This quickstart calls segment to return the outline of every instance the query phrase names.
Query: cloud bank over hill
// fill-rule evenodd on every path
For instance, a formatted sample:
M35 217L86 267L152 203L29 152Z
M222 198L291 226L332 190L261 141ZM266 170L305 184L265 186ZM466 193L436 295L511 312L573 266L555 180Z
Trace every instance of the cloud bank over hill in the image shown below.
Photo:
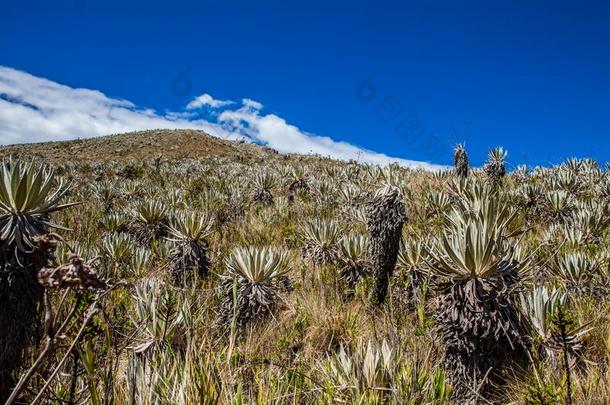
M312 153L344 160L354 159L362 162L383 165L394 162L404 166L435 170L443 167L426 163L391 157L326 137L305 132L277 115L263 113L263 104L245 97L240 103L229 100L218 100L207 94L200 95L187 104L183 111L168 111L161 113L151 109L142 108L127 100L112 98L96 90L71 87L4 66L0 66L0 145L5 144L53 141L92 137L125 132L150 129L199 129L222 139L241 139L265 145L284 153Z

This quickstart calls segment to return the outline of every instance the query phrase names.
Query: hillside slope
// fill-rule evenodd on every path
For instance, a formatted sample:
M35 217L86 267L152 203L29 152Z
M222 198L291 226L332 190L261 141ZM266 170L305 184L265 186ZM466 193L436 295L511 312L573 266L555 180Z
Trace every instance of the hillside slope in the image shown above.
M51 163L62 162L77 159L82 162L112 161L123 162L133 160L149 160L160 156L167 159L195 159L216 156L222 157L242 155L251 157L256 156L262 157L273 152L260 146L237 141L229 141L211 136L202 131L194 130L150 130L77 140L0 146L0 156L10 156L37 157Z

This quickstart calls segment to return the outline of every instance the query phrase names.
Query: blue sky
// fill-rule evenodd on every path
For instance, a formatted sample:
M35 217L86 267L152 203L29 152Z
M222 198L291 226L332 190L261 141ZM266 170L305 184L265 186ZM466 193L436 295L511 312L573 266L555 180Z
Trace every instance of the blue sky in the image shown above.
M320 135L395 157L441 164L449 164L449 150L457 141L465 142L474 164L481 164L488 148L501 144L508 149L511 164L552 164L570 156L593 157L603 162L610 160L607 138L610 133L610 2L404 2L382 1L322 2L236 2L128 2L56 1L4 3L0 21L0 65L74 88L96 89L111 98L128 100L139 108L151 108L161 113L182 111L195 97L207 93L220 100L252 99L264 104L264 113L279 117L306 134ZM401 132L403 122L417 126L409 132ZM433 142L433 150L422 146L422 142Z

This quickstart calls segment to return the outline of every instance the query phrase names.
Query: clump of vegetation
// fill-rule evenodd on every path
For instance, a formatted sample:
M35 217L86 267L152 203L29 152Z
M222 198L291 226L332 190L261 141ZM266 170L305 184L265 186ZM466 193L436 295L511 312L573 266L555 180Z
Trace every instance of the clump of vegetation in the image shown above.
M252 199L255 203L259 203L265 205L269 205L273 204L274 199L272 191L275 186L275 179L272 174L268 173L264 173L258 174L254 177L254 182L255 188L252 195Z
M448 374L454 385L454 397L467 402L476 401L479 397L489 398L492 385L501 381L503 368L507 368L516 362L526 361L526 331L520 320L521 316L514 297L520 282L520 273L527 262L521 264L514 255L514 249L506 239L511 236L510 228L516 217L516 211L511 209L507 203L491 198L485 188L474 188L472 194L453 210L447 217L447 225L437 244L429 253L433 262L432 269L440 279L436 308L436 317L438 333L445 349L445 362Z
M494 187L496 187L500 185L504 176L506 175L506 171L505 162L507 155L507 151L501 147L497 147L489 151L488 160L485 164L483 168L488 178L490 184Z
M58 239L49 230L63 228L50 220L51 213L67 208L72 204L61 204L61 200L69 190L63 181L56 185L53 171L17 160L3 161L0 171L0 303L0 400L6 399L14 382L15 373L25 358L26 350L40 337L41 329L39 306L42 300L43 288L37 282L38 272L50 262Z
M210 268L209 247L205 238L210 235L212 227L212 221L210 215L206 212L199 214L194 213L190 214L179 213L172 218L168 227L169 239L175 244L171 251L169 256L170 266L169 270L173 281L177 284L182 285L189 276L196 273L199 277L206 277L209 273Z
M347 297L353 297L355 288L358 282L369 272L370 264L367 259L368 247L368 237L361 235L349 235L341 239L339 245L340 253L338 259L341 265L340 278L345 284Z
M338 243L341 231L335 222L327 220L313 220L304 225L303 234L302 238L304 242L302 250L303 256L309 259L317 267L334 262L337 256Z
M434 173L392 165L380 167L311 156L282 155L245 143L215 140L195 131L147 131L128 135L55 145L13 146L0 150L5 159L0 169L0 303L0 400L10 403L113 403L117 404L202 403L429 403L604 403L610 396L610 336L610 170L588 159L572 159L553 167L520 167L510 172L503 148L492 150L484 167L471 167L464 146L455 149L455 169ZM22 159L44 158L30 163L6 156L16 150ZM69 210L71 200L83 203Z
M134 213L134 219L129 223L128 231L141 245L148 246L154 241L166 235L167 223L167 209L165 205L158 201L147 201L137 203Z
M234 322L239 328L243 328L249 323L263 319L272 313L277 303L282 285L283 277L288 270L288 256L286 252L265 248L251 248L237 248L226 261L227 272L223 277L223 286L225 298L222 305L221 316L222 323L226 325Z

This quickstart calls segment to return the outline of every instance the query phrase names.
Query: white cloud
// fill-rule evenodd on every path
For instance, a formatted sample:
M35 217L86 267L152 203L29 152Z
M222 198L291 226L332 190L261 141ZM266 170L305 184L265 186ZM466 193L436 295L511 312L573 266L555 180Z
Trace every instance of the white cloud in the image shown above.
M198 109L204 106L208 106L212 108L217 108L230 105L234 103L233 101L229 100L219 100L215 99L210 95L206 93L197 97L187 104L186 109L189 110Z
M283 153L317 154L344 160L354 159L362 162L383 165L393 162L406 166L426 168L441 168L426 163L390 157L386 155L366 150L345 142L337 142L328 137L309 134L292 125L288 124L284 119L273 114L262 115L257 111L252 111L247 105L237 110L229 110L222 112L218 118L219 122L239 132L248 137L266 145Z
M11 68L0 66L0 144L25 143L83 138L146 129L198 129L217 137L228 139L245 138L253 142L264 144L284 153L312 153L344 160L355 159L362 162L382 165L394 162L405 166L438 169L442 166L396 158L363 149L345 142L338 142L328 137L307 133L274 114L261 114L263 104L247 98L242 100L242 106L236 109L224 109L219 115L203 119L196 109L206 105L214 110L234 103L215 99L207 93L196 98L187 105L187 111L171 111L160 113L150 109L139 108L130 101L108 97L100 91L70 87Z
M253 110L260 110L263 108L263 104L254 100L247 98L243 98L242 101L243 106Z

